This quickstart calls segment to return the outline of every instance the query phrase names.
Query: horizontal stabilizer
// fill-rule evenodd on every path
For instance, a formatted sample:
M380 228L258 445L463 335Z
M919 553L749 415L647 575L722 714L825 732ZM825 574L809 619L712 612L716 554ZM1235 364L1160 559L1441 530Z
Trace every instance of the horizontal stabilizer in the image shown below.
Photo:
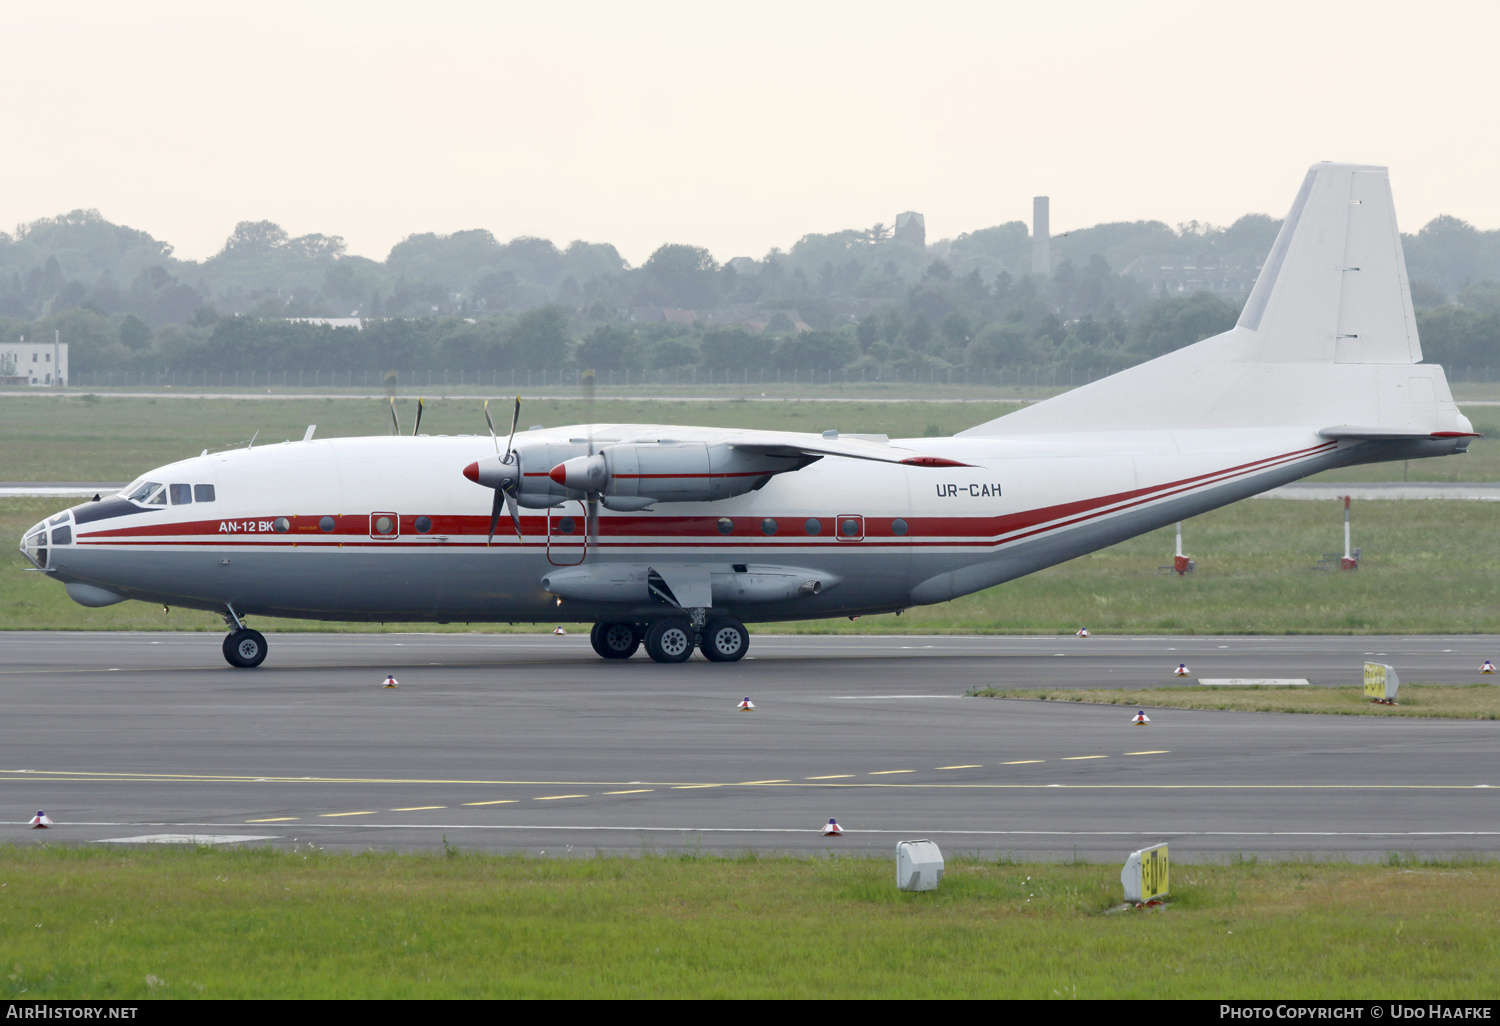
M1371 440L1380 439L1435 438L1444 439L1482 437L1478 433L1470 431L1425 431L1417 430L1405 431L1386 428L1340 425L1321 429L1317 433L1321 438L1330 439Z

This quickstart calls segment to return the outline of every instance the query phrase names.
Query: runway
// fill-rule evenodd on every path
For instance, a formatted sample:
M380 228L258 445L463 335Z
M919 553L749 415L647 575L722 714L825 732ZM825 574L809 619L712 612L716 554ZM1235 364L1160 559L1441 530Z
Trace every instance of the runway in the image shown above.
M266 839L265 843L352 849L472 848L556 853L641 850L889 852L897 839L931 836L948 851L1114 860L1145 844L1169 840L1176 859L1217 858L1236 852L1379 856L1387 852L1500 851L1500 723L1150 710L1151 727L1130 727L1126 709L961 697L970 687L1167 684L1178 661L1202 677L1306 677L1316 685L1355 684L1365 657L1395 664L1405 681L1476 682L1479 662L1500 652L1496 637L989 637L755 636L750 659L735 665L602 662L579 635L270 635L271 657L254 672L229 669L214 634L8 633L0 636L0 788L11 842L94 842L167 835ZM22 825L39 808L58 824L44 833ZM846 834L830 841L818 829L835 816ZM757 711L734 708L748 694ZM401 686L379 687L388 671Z

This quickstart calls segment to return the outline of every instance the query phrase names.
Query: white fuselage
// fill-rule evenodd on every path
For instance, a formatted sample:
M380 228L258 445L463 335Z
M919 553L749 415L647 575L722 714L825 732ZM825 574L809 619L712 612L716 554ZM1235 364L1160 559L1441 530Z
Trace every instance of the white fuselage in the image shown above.
M967 466L914 466L829 456L794 472L775 475L760 489L711 503L675 502L636 512L602 510L590 526L585 503L572 498L550 509L521 509L521 538L505 516L489 542L493 491L463 477L464 465L495 452L489 437L366 437L297 442L204 455L155 470L141 479L167 486L162 505L114 497L80 506L48 530L69 527L70 540L30 546L29 553L86 605L128 598L237 613L347 620L435 621L648 620L662 610L643 585L647 572L695 572L711 583L711 608L748 622L860 615L949 600L1327 468L1365 460L1435 455L1444 442L1338 442L1298 428L897 440ZM720 429L607 425L594 428L599 444L613 437L724 438ZM567 444L581 428L524 432L517 442ZM194 486L212 485L212 501L185 501Z

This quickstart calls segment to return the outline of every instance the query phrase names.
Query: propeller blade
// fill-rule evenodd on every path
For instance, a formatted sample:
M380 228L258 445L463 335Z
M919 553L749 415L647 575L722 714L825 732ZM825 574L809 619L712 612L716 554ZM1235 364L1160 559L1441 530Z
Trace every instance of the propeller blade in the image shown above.
M594 418L594 401L596 378L593 369L584 371L581 382L584 400L587 427L588 455L594 456L593 432Z
M505 495L507 508L511 516L518 540L524 541L518 509L518 505L513 493L506 491Z
M501 511L507 497L502 488L496 487L490 520L487 545L491 545L498 524Z
M420 397L414 425L413 436L416 436L419 430L421 420L424 406L424 400Z
M393 426L392 433L398 435L401 433L399 419L396 412L394 404L394 398L392 395L389 399L391 417Z
M521 398L518 394L515 401L510 432L507 443L506 452L509 453L513 451L513 441L518 423L521 403Z
M489 400L484 401L484 415L497 455L499 452L498 441L492 419L489 412Z

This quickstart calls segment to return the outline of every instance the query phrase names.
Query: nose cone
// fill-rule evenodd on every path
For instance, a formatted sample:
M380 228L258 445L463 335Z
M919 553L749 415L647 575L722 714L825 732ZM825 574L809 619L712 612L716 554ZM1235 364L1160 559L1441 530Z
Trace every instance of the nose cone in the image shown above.
M464 468L463 475L472 482L479 483L479 466L477 461L471 463Z

